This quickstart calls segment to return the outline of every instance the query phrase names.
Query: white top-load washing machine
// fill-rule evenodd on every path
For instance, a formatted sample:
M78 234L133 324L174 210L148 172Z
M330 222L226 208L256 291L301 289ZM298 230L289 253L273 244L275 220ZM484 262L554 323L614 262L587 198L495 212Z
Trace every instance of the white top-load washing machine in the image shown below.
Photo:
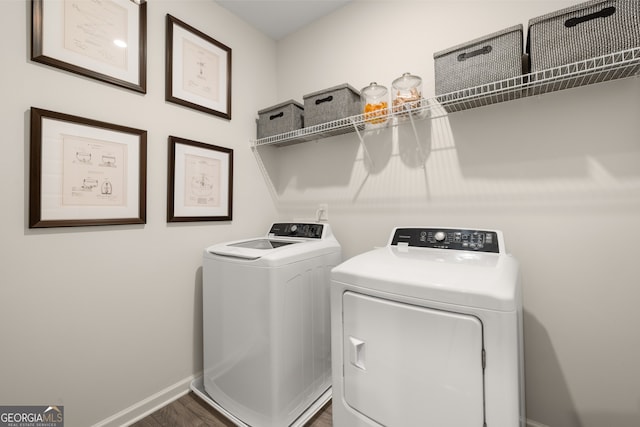
M421 227L395 228L387 246L353 257L332 270L331 279L333 383L333 427L383 426L392 427L421 426L454 427L525 427L521 290L517 260L506 253L501 231Z
M203 257L203 312L204 372L202 381L195 381L190 388L239 426L278 427L301 425L312 416L331 398L331 350L329 285L331 269L341 262L341 248L327 223L274 223L266 236L214 245L205 249Z

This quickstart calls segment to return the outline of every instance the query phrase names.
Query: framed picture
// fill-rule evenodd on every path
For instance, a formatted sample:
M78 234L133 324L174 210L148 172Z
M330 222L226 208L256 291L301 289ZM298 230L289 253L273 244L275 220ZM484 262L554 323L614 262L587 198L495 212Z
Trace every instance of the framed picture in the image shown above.
M231 149L175 137L169 135L168 152L168 169L167 222L212 221L228 221L232 219L233 171L233 150Z
M232 50L228 47L185 23L170 15L167 15L166 44L166 100L178 104L226 119L231 120L231 58Z
M31 60L146 94L146 59L147 5L144 1L120 0L98 1L76 0L32 0L32 35Z
M29 228L126 224L144 224L146 220L146 153L147 135L146 131L31 107Z

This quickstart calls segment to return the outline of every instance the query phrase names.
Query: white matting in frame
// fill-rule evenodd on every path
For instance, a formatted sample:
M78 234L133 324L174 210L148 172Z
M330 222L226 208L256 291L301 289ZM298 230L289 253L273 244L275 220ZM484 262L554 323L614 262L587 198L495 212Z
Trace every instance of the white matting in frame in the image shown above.
M226 148L169 136L169 165L168 222L232 220L233 167L233 150Z
M166 100L224 118L231 120L231 49L196 29L170 15L167 15L167 31L166 50L167 60L166 81Z
M146 223L146 131L124 127L54 112L31 108L32 130L31 143L30 228L93 225L136 224Z
M129 0L103 0L98 2L83 0L32 0L32 60L140 92L146 93L146 3L138 4Z

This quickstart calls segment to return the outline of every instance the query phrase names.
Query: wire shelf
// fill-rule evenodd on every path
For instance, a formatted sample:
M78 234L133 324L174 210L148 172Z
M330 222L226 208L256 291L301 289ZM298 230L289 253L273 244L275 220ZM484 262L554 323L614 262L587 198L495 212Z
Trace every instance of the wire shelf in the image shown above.
M328 137L351 132L365 130L369 127L378 128L395 125L405 121L406 115L410 114L412 118L436 117L443 114L442 109L449 113L551 92L607 81L640 75L640 47L635 48L524 75L450 93L439 95L433 98L423 98L419 106L399 112L389 111L386 124L370 125L365 118L365 113L305 128L264 138L251 140L252 147L267 145L284 146Z

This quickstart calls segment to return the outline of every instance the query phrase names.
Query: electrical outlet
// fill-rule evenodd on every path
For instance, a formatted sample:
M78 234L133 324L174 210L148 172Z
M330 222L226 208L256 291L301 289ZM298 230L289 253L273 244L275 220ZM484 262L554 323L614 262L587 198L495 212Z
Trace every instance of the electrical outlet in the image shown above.
M317 215L316 216L318 221L329 221L328 204L324 203L322 203L318 205Z

